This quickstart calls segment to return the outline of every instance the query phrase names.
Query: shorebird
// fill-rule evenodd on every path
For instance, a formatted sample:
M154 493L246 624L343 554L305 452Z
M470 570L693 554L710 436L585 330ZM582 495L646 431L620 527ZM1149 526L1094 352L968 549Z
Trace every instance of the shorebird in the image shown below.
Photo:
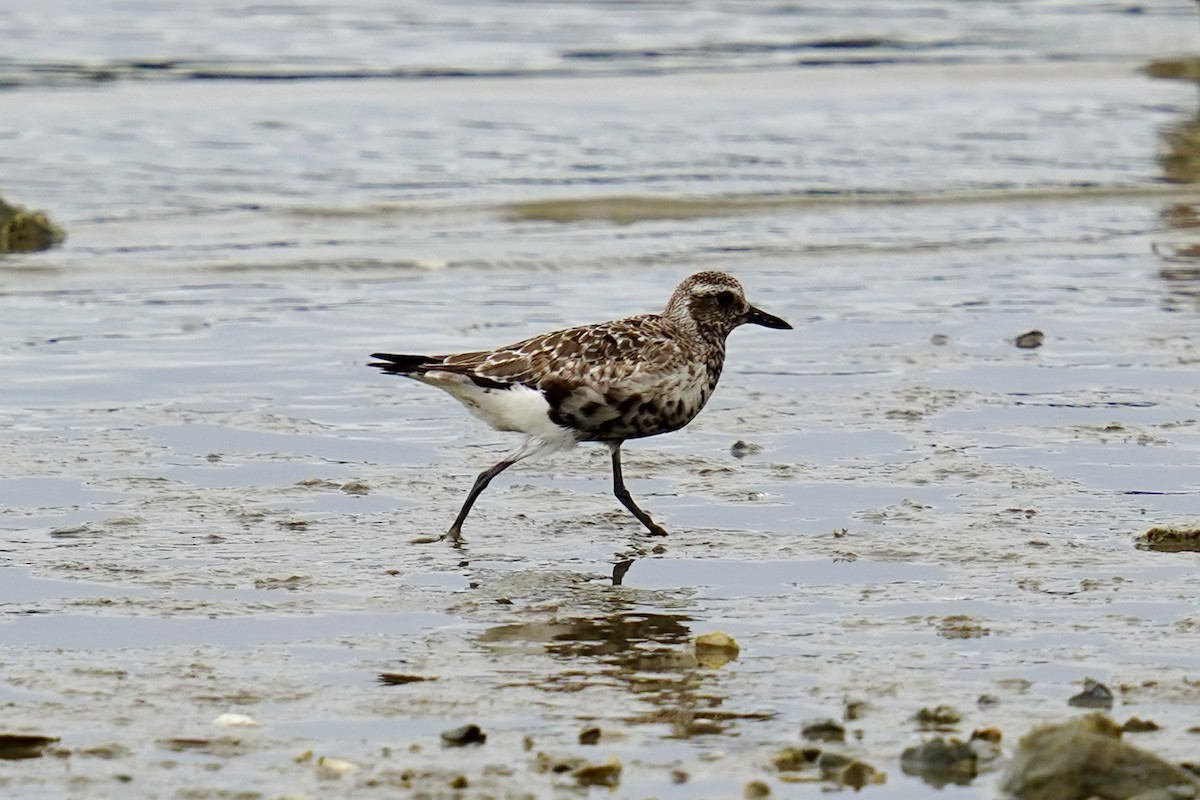
M462 540L462 526L478 497L497 475L523 459L571 448L582 441L606 443L611 453L614 495L654 536L668 533L637 505L623 482L620 451L624 441L678 430L690 422L704 406L717 385L725 360L726 337L743 323L790 330L792 325L749 304L739 281L727 274L709 271L691 275L678 285L663 312L550 332L497 349L438 356L374 353L370 365L390 374L405 376L444 390L492 428L525 434L522 442L501 461L478 475L453 523L441 539Z

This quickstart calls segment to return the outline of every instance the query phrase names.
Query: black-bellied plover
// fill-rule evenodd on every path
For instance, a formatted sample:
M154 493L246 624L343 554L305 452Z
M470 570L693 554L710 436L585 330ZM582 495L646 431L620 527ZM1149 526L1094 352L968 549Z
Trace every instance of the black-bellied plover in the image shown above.
M522 459L570 448L581 442L603 442L611 451L614 496L654 535L666 535L666 531L635 503L623 481L619 448L626 440L671 432L688 424L704 406L718 383L725 357L726 336L737 327L749 323L777 329L792 329L790 324L749 304L738 281L725 273L707 271L691 275L676 288L662 314L644 314L620 320L550 332L499 349L438 356L373 353L371 366L443 389L494 429L525 434L524 440L500 462L479 474L453 524L442 538L460 540L462 526L478 496L498 474Z

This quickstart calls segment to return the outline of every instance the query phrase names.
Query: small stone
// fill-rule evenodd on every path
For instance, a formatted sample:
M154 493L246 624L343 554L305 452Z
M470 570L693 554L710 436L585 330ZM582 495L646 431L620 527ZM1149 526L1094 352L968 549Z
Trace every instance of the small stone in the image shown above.
M379 683L386 685L402 685L419 682L433 681L438 679L435 677L403 673L383 672L378 674L377 679Z
M770 796L771 792L769 785L760 780L753 780L746 784L743 791L743 796L748 800L757 800Z
M622 766L614 756L609 762L602 764L587 764L576 769L572 775L580 786L603 786L612 788L619 785Z
M976 704L981 708L991 707L1000 703L1000 699L994 695L990 694L982 694L977 699Z
M247 715L236 713L223 713L216 718L213 724L220 726L231 727L257 727L259 723L254 719Z
M0 759L17 760L41 757L46 749L51 745L59 741L59 737L51 737L38 735L16 734L0 734Z
M848 786L856 791L860 790L867 785L884 782L884 774L864 762L854 761L846 766L838 777L838 783L842 786Z
M358 770L359 766L353 762L343 759L322 756L317 761L317 772L319 776L323 778L334 779L341 778Z
M549 773L560 774L574 771L588 765L587 759L572 755L552 755L540 750L535 757L535 770L539 773Z
M697 637L694 645L696 658L700 665L712 669L716 669L737 658L740 652L740 647L732 637L722 632L717 631L703 634Z
M757 444L747 442L742 440L738 440L731 446L730 451L731 455L739 459L745 458L746 456L758 453L762 451L762 446Z
M848 699L844 701L843 718L847 721L855 721L861 718L867 707L867 701L859 699Z
M974 731L968 744L976 754L979 761L984 764L994 761L1001 756L1003 752L1001 744L1002 740L1002 733L997 727L989 727Z
M584 729L579 736L579 743L582 745L594 745L598 744L601 738L601 728L593 726Z
M469 782L465 775L458 775L449 782L449 787L456 790L460 790L468 788Z
M353 480L341 485L340 490L346 494L360 496L369 494L370 490L370 486L365 482L357 480Z
M783 772L790 772L799 771L816 764L821 755L821 750L817 748L802 748L788 747L777 752L772 759L776 770Z
M1113 693L1106 685L1090 678L1084 678L1084 690L1070 698L1067 701L1070 706L1084 708L1111 709L1114 701Z
M948 344L950 341L950 335L940 333L936 333L930 336L930 343L936 346L942 346Z
M918 711L914 718L921 728L927 730L943 730L952 729L961 722L961 714L951 706L945 705L940 705L934 708L923 708Z
M1041 330L1034 329L1021 334L1014 338L1013 343L1017 348L1026 349L1035 349L1043 345L1044 339L1044 334Z
M440 733L441 739L448 746L460 747L475 744L482 744L486 742L487 736L477 724L468 724Z
M840 742L845 741L845 728L839 723L831 719L826 719L807 724L802 727L801 734L806 740L823 742Z
M1160 730L1160 726L1156 723L1150 720L1145 720L1135 717L1130 717L1121 727L1122 732L1127 733L1137 733L1152 732Z

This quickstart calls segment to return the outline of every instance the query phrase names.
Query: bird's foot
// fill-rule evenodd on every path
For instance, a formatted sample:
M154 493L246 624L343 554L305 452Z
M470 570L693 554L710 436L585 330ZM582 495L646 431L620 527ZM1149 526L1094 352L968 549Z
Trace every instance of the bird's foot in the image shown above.
M648 534L654 536L667 536L668 532L662 527L652 522L647 524Z
M411 540L410 543L415 544L425 544L448 540L452 542L455 546L459 546L464 542L460 530L452 527L449 531L439 536L426 535L417 537Z

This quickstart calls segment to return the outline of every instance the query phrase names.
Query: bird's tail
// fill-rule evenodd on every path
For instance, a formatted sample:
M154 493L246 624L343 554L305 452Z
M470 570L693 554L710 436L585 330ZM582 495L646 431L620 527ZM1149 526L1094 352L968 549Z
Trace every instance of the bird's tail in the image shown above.
M407 375L425 371L423 367L441 362L441 358L423 355L403 354L373 353L370 357L378 360L369 362L367 366L378 368L387 374Z

